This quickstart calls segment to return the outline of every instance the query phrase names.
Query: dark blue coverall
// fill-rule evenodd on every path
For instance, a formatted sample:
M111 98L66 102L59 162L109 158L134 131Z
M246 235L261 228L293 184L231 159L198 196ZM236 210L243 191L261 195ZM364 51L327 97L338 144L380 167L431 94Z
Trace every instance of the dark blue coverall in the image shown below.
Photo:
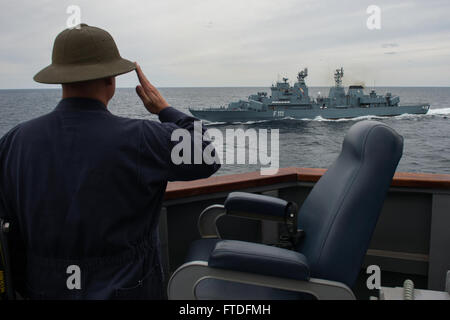
M159 115L160 122L125 118L111 114L100 101L84 98L67 98L62 100L52 112L17 126L0 139L0 215L5 215L11 223L13 247L17 256L13 272L28 296L34 299L164 299L163 277L160 259L158 232L158 221L167 182L175 180L190 180L208 177L219 169L220 164L185 164L175 165L171 160L171 149L179 141L171 141L171 133L178 128L184 128L193 133L195 119L171 107L162 110ZM78 267L80 289L67 286L67 280L72 275L78 276L67 267L74 265ZM200 145L203 149L210 143L206 141Z

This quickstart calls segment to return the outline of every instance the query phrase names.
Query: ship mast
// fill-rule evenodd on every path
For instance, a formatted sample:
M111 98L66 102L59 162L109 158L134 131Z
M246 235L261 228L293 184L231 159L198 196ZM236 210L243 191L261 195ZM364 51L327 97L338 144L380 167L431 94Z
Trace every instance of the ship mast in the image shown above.
M305 85L305 78L306 78L308 74L308 70L306 67L305 69L299 72L297 76L298 82L301 85Z
M340 69L336 69L334 76L335 82L335 86L337 87L341 87L342 83L342 79L344 74L342 66Z

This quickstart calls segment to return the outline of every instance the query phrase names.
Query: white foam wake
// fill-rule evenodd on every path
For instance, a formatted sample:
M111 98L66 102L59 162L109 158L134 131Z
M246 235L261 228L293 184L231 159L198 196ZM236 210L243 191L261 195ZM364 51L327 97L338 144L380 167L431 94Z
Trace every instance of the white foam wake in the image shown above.
M429 109L428 113L426 114L431 115L449 115L450 113L450 108L439 108L435 109Z
M450 108L437 108L435 109L431 109L425 114L410 114L406 113L401 115L395 116L384 116L368 115L351 118L329 119L318 116L312 119L308 118L301 118L301 119L290 117L279 118L266 120L260 120L240 122L233 122L230 124L252 124L268 122L275 121L287 121L285 120L294 121L307 121L330 122L335 122L356 121L376 119L389 119L387 118L405 119L434 115L443 116L450 115ZM219 125L226 124L226 122L206 122L205 124L209 126L212 125Z

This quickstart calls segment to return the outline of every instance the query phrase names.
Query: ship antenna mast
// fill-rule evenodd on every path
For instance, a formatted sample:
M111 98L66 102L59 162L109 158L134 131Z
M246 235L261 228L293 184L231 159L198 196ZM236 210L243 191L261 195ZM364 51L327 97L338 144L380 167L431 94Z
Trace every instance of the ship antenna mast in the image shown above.
M342 79L344 74L342 66L340 69L336 69L334 76L335 82L335 86L337 87L341 87L342 83Z
M308 74L308 70L306 67L305 69L299 72L297 76L297 77L299 84L304 85L305 83L305 78L306 78Z

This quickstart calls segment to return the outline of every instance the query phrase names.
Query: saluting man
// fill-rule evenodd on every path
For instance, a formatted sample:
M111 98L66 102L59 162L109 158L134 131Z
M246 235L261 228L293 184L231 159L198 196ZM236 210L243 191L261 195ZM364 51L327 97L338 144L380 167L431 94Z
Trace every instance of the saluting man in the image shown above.
M181 128L188 130L193 134L196 119L181 112L170 106L158 91L148 80L138 65L122 58L111 35L102 29L82 24L76 28L63 30L55 39L51 64L35 75L34 80L41 83L62 84L62 98L54 110L43 116L18 125L0 139L0 215L11 221L11 236L14 249L13 272L18 287L25 296L35 299L160 299L165 297L159 249L158 228L159 215L167 182L177 180L190 180L209 177L219 169L220 164L192 163L174 164L171 159L172 147L179 142L171 140L172 131ZM160 122L119 117L109 112L107 106L115 91L115 76L136 70L140 84L135 88L148 112L159 115ZM204 141L199 145L192 140L192 148L206 148L210 142Z

